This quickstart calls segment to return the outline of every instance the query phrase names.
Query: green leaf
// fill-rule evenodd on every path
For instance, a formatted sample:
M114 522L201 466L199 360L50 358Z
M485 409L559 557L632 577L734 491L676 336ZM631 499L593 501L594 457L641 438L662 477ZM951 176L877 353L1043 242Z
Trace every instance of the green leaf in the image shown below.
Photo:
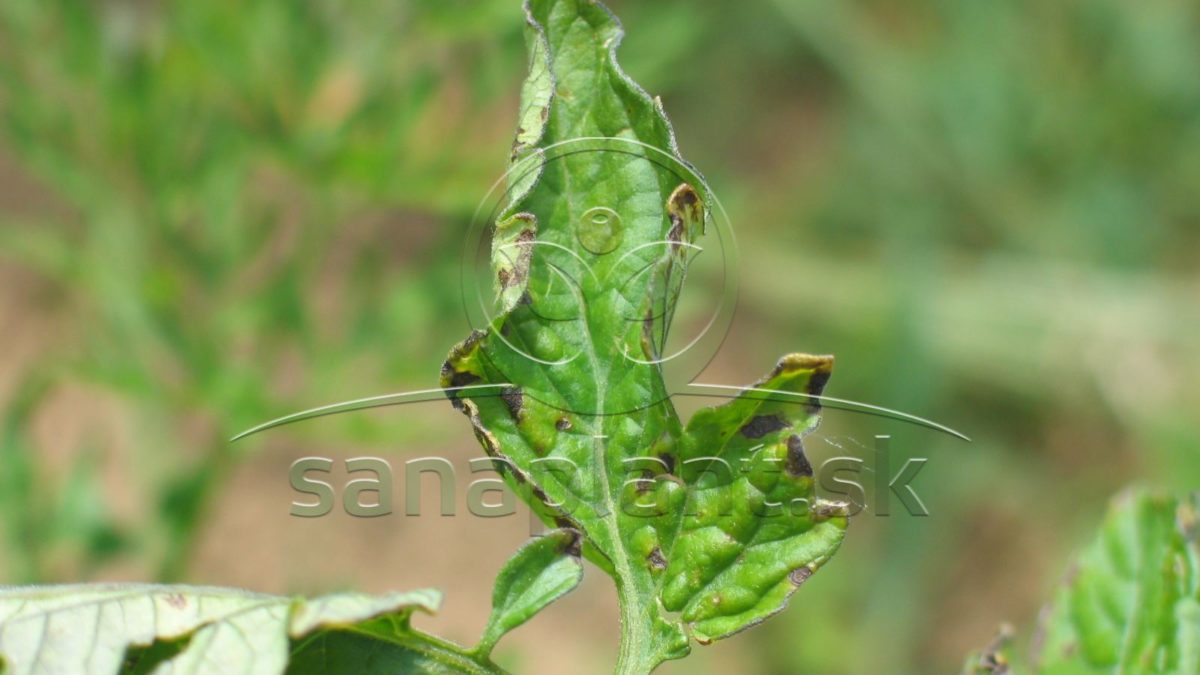
M667 611L680 611L692 634L700 643L723 637L758 623L783 608L789 596L831 556L842 540L848 515L844 505L815 500L813 470L805 454L802 437L817 426L819 406L815 401L803 406L777 392L820 393L832 367L832 358L794 355L783 358L769 376L726 405L699 411L687 425L679 456L683 459L682 479L688 488L686 506L679 511L674 537L663 537L663 543L672 549L661 585L662 601ZM735 481L729 473L738 471L744 475Z
M496 219L492 247L499 316L453 349L442 371L442 385L507 384L500 396L460 390L450 399L470 420L476 436L517 492L549 523L583 533L583 554L615 579L620 599L623 635L618 671L643 672L689 651L689 637L705 643L751 626L782 608L791 593L834 553L848 524L844 505L817 501L801 438L818 423L819 396L832 368L832 357L788 355L767 378L726 405L699 413L685 429L673 408L661 365L670 323L688 264L697 253L714 204L706 184L680 157L662 107L619 69L614 55L622 34L618 21L601 4L584 0L532 0L526 4L531 64L524 90L507 203Z
M506 633L525 623L541 610L576 587L582 579L583 570L579 555L579 533L572 530L557 530L532 540L520 549L502 568L495 583L493 593L493 611L476 652L485 656L489 654L497 641Z
M413 611L435 612L440 603L440 594L429 590L373 596L354 593L333 594L309 600L206 587L113 584L0 588L0 654L6 675L33 675L55 673L171 673L175 672L338 673L385 672L381 669L359 669L360 664L404 664L407 672L493 673L499 670L487 660L474 657L458 647L411 629L408 623Z
M1035 642L1034 661L1037 672L1049 674L1102 673L1200 673L1200 549L1197 542L1199 501L1196 496L1178 500L1140 492L1129 492L1116 499L1100 528L1098 538L1082 553L1043 614Z

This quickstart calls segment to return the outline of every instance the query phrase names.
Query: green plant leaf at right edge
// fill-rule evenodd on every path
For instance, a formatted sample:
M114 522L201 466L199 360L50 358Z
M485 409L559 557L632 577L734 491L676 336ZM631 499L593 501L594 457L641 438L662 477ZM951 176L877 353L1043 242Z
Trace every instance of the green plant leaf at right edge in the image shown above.
M465 673L476 675L502 672L494 664L457 646L411 628L409 620L415 611L434 613L440 604L440 593L429 590L371 596L358 593L340 593L309 599L268 595L221 588L135 584L0 587L0 673L7 675L59 675L81 673L170 675L174 673L252 673L256 675L353 675L394 672L426 674Z
M1200 546L1198 542L1198 500L1195 495L1178 500L1131 490L1117 498L1101 526L1098 536L1078 559L1043 614L1035 641L1033 664L1035 672L1047 675L1079 675L1095 673L1200 673Z

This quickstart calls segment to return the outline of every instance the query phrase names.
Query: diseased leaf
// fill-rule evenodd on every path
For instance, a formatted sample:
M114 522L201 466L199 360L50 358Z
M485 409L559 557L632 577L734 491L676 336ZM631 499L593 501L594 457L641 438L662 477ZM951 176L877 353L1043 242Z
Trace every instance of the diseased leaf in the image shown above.
M245 673L266 674L292 672L359 673L372 671L354 669L355 660L332 659L333 649L314 650L314 643L330 648L354 640L376 663L406 663L410 672L498 672L488 661L474 659L460 648L411 629L409 619L414 611L436 612L441 595L431 590L371 596L354 593L335 594L309 600L206 587L136 585L70 585L0 589L0 653L8 675L42 675L76 673ZM310 660L318 655L328 660L317 670Z
M1045 674L1122 673L1200 673L1200 546L1198 542L1198 500L1196 496L1179 500L1133 491L1116 499L1100 529L1097 539L1081 554L1041 618L1034 654L1035 671Z
M307 639L294 644L286 675L354 675L382 673L397 673L423 675L462 674L481 675L504 672L484 658L463 651L461 647L435 637L412 630L404 620L393 617L381 617L357 625L333 628L316 632Z
M825 562L841 542L849 515L843 505L814 500L814 471L806 456L802 438L818 425L819 403L798 406L792 398L779 396L776 392L820 393L832 369L832 358L792 355L782 359L772 373L736 399L720 407L699 411L687 425L681 446L682 478L689 488L674 537L661 538L671 555L661 585L662 602L668 611L680 611L693 637L702 642L723 637L758 623L783 608L789 596Z
M801 438L817 424L819 394L831 371L832 358L788 355L765 381L726 405L699 413L685 429L670 401L660 361L688 262L696 255L713 207L710 193L698 174L681 159L662 107L619 70L614 55L622 34L616 19L601 4L587 0L531 0L526 3L531 64L523 95L507 204L496 219L491 252L500 315L453 349L442 371L443 387L477 383L511 385L498 397L458 391L450 400L470 419L475 434L512 486L547 522L583 533L583 553L615 579L620 597L623 639L618 671L646 673L662 661L687 654L690 636L703 643L728 635L769 617L839 547L847 522L844 506L817 500Z
M575 588L582 579L583 570L579 555L579 533L572 530L556 530L528 542L501 569L493 589L493 611L476 652L486 655L503 635L523 624L551 603Z

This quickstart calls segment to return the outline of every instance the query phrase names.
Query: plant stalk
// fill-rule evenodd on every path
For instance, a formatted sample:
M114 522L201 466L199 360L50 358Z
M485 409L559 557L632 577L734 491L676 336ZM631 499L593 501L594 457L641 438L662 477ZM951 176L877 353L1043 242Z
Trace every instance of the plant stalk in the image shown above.
M650 608L642 603L636 588L632 588L628 583L617 582L621 633L618 658L615 670L616 675L648 675L659 663L652 645L652 637L653 633Z

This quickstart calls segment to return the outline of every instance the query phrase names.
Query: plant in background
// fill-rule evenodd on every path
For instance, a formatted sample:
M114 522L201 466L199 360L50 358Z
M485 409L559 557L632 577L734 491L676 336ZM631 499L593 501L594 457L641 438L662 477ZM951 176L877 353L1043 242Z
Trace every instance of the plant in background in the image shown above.
M1177 499L1142 491L1129 491L1115 498L1096 538L1075 561L1043 612L1029 646L1029 658L1010 665L1001 643L969 658L963 670L965 674L1032 672L1050 675L1097 673L1200 673L1200 501L1200 495Z
M460 647L413 628L412 615L437 610L441 597L433 590L375 596L347 593L306 600L200 587L135 585L22 587L0 590L0 671L5 673L116 672L253 672L257 673L498 672L490 654L500 639L580 583L585 558L614 579L619 599L622 636L616 671L641 674L689 652L691 642L708 643L755 625L783 608L789 596L837 551L849 519L844 505L817 499L802 439L818 422L820 393L831 372L831 357L789 354L765 378L725 404L698 412L685 424L674 412L660 363L687 264L708 222L713 200L697 173L666 168L654 158L665 151L681 163L663 108L622 73L614 60L621 28L605 7L587 0L530 0L527 7L531 68L524 89L508 202L495 223L492 262L501 314L454 349L442 369L442 385L512 488L554 529L524 545L502 569L495 583L490 621L476 647ZM1122 500L1046 613L1032 669L1047 672L1200 672L1200 564L1195 503L1134 494ZM969 672L1005 672L1009 661L994 649L970 661ZM550 156L548 150L581 137L605 151Z
M475 134L451 134L477 115L496 120L509 105L497 83L510 79L491 52L518 33L486 23L456 24L444 3L372 2L344 12L337 4L247 0L90 3L67 0L13 0L0 4L0 259L5 360L0 366L0 395L9 403L0 420L0 499L6 544L0 565L13 583L39 583L101 576L115 567L162 582L178 582L202 568L204 530L221 515L220 499L229 477L255 455L227 442L230 435L285 405L428 378L429 365L412 353L439 354L459 331L435 319L459 305L451 284L458 241L451 235L475 204L474 186L492 176L494 165ZM359 417L336 431L339 442L384 445L428 437L423 418ZM49 440L38 424L65 403L73 411L53 425L63 440ZM474 0L470 14L477 20L509 5L507 0ZM51 456L70 460L65 485ZM472 52L450 61L440 57L445 48ZM324 304L322 290L336 286L339 294ZM11 352L27 339L37 347ZM123 510L125 495L140 503ZM463 95L471 111L456 108Z
M620 599L623 636L618 665L620 672L647 672L664 660L686 655L691 638L705 643L751 626L783 608L788 596L837 550L848 518L838 505L817 500L801 437L817 424L818 396L831 370L830 357L786 356L758 387L780 393L766 397L749 392L682 425L668 399L659 361L687 262L708 220L709 199L698 175L685 183L655 162L654 150L678 156L662 106L625 76L614 61L621 28L599 3L566 1L532 2L527 7L532 64L526 87L513 163L531 167L517 175L509 207L495 226L493 262L504 315L454 349L441 374L454 404L470 417L475 433L520 495L560 529L527 545L502 571L496 585L493 617L478 648L464 650L412 630L410 614L436 607L436 593L372 598L342 594L306 602L184 587L72 587L10 591L1 602L11 610L0 630L0 652L13 672L45 672L64 665L92 670L171 668L207 663L274 671L310 668L354 672L399 667L470 672L495 670L488 656L498 639L579 582L582 554L615 579ZM582 137L636 142L613 152L583 153L548 163L542 149ZM567 461L578 473L556 471L555 459ZM483 395L479 384L495 384L496 394ZM237 635L248 637L240 650L230 645ZM611 220L588 217L603 208Z

